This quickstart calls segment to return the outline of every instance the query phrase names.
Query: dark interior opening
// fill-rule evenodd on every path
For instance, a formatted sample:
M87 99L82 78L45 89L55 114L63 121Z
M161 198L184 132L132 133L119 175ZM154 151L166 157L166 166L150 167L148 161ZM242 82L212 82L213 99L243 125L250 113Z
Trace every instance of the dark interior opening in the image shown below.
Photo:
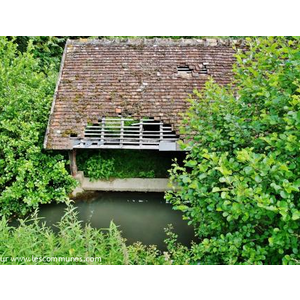
M178 67L177 68L178 73L184 73L191 74L192 72L192 68L191 70L189 66L180 66Z
M160 129L160 125L158 125L154 124L156 125L152 124L156 122L153 120L151 120L149 121L144 122L143 127L143 131L159 131Z
M203 64L202 68L199 73L202 74L208 74L208 72L207 65Z

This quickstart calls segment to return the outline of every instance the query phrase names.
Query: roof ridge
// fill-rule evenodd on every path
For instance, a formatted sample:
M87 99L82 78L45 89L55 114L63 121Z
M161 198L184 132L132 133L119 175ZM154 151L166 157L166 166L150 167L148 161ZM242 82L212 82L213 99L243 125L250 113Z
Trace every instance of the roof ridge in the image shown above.
M161 46L173 46L171 45L188 46L239 46L244 45L245 41L244 39L233 39L211 38L200 39L196 38L185 39L183 38L179 39L163 38L150 38L152 39L144 38L116 38L110 39L104 38L102 39L84 39L68 40L68 44L75 45L95 44L98 45L131 45L135 46L139 45L152 46L160 45Z

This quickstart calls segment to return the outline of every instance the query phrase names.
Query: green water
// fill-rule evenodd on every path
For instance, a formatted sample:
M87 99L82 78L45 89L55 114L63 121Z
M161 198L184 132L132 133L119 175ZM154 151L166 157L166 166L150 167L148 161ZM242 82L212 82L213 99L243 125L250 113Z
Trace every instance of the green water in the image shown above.
M97 192L87 201L78 201L74 204L78 209L80 219L88 223L97 228L107 228L112 220L117 224L122 232L123 237L127 239L128 244L139 241L147 245L155 244L161 249L165 249L165 245L163 241L166 237L164 230L168 224L172 224L176 233L178 234L180 242L188 246L193 238L194 234L192 227L187 225L186 221L182 220L182 214L178 211L174 211L171 205L166 203L163 197L163 193L151 193ZM52 225L59 221L64 213L65 205L62 204L41 205L39 216L44 217L48 225Z

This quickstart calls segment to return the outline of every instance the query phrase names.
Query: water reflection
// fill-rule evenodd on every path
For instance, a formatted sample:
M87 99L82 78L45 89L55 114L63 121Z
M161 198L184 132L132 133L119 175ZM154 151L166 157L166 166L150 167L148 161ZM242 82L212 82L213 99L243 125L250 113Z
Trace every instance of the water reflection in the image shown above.
M88 201L79 201L74 204L78 209L80 219L91 224L95 228L107 228L112 220L115 224L120 226L119 228L129 244L138 241L148 245L153 244L157 245L161 249L165 249L163 241L166 237L164 230L168 224L172 224L175 232L179 235L179 241L185 245L189 245L194 235L192 227L187 225L187 222L182 220L182 214L178 211L173 211L171 204L166 204L162 193L138 193L98 192ZM42 205L39 215L45 218L47 224L51 225L59 221L64 212L65 205L61 204Z

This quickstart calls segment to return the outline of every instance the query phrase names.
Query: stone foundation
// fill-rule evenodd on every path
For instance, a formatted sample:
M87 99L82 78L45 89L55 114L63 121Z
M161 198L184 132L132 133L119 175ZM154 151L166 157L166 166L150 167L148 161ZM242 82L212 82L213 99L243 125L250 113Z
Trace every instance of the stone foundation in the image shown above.
M79 171L75 177L80 184L73 192L72 195L74 196L85 191L105 191L128 192L164 192L172 189L168 178L133 178L123 179L101 180L91 181L90 179L85 177L82 171Z

